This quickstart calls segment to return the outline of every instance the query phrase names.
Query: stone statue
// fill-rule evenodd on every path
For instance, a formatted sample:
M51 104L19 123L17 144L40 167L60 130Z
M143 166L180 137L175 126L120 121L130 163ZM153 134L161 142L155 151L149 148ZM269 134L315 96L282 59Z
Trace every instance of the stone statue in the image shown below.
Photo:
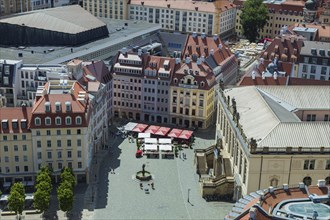
M142 175L145 176L145 164L143 164L142 167Z

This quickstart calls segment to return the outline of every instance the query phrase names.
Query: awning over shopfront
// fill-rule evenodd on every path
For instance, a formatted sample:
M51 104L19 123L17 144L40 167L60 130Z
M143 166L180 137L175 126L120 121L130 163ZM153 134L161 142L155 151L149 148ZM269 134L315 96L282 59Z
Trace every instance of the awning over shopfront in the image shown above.
M183 130L179 137L177 138L184 139L188 139L192 136L193 132L194 131L187 130Z
M150 138L151 136L151 134L149 133L139 133L138 136L138 138Z
M154 134L162 136L166 136L167 134L171 129L167 127L160 127L156 133Z
M145 138L144 141L145 144L157 144L157 138Z
M155 144L145 144L144 146L144 150L149 151L157 151L157 145Z
M133 129L132 131L136 132L140 132L140 133L144 131L148 126L149 125L143 124L137 124Z
M149 128L145 131L145 133L149 133L154 134L159 130L160 126L150 125L152 126L147 127Z
M158 141L159 144L172 144L172 140L169 138L159 138Z
M162 151L172 151L172 145L159 145L159 150Z
M167 136L169 137L178 138L182 132L184 130L178 129L172 129L168 135Z
M136 123L131 122L127 123L124 127L125 130L127 131L131 131L139 124Z

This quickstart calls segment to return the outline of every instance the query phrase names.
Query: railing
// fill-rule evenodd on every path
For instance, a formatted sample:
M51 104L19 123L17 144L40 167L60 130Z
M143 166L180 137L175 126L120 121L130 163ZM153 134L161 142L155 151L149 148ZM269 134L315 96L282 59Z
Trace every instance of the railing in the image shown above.
M179 84L179 88L180 87L191 89L198 89L198 86L196 85L191 85L183 84Z

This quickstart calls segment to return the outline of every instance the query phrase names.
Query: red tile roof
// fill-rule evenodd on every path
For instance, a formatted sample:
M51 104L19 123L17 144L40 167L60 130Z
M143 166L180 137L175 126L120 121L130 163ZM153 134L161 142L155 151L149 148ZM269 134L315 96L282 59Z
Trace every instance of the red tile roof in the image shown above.
M85 66L84 65L83 72L84 70L84 75L90 75L95 77L97 81L105 84L111 80L111 78L112 78L109 70L103 61L92 61L92 63Z
M32 107L11 107L5 108L7 107L2 107L4 108L0 108L0 133L18 133L29 132L29 123L31 119L31 115ZM4 129L2 126L2 120L8 120L8 128ZM14 120L17 119L17 129L14 129L13 126L12 121ZM22 120L26 120L26 127L24 130L21 125Z

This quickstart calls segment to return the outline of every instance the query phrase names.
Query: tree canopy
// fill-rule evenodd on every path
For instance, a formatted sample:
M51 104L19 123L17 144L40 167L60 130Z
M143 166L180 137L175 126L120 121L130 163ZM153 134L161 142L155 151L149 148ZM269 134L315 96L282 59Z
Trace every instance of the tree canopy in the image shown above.
M14 211L16 215L17 214L22 214L24 208L25 196L25 192L24 187L22 183L18 182L19 183L16 183L11 187L10 194L8 198L8 204L9 210Z
M59 203L59 206L62 211L67 212L71 210L73 206L73 202L74 198L73 189L76 182L75 176L70 168L63 168L61 175L61 183L57 190L57 194Z
M258 37L258 34L261 29L263 29L267 22L268 18L268 10L265 4L263 4L263 0L246 0L243 5L242 13L240 15L240 19L243 29L243 33L246 38L251 42L255 42Z
M35 187L36 188L36 192L34 194L34 207L40 211L43 212L47 210L48 210L50 203L50 194L52 190L51 175L51 171L47 168L49 167L43 167L38 174L37 179L37 183Z

